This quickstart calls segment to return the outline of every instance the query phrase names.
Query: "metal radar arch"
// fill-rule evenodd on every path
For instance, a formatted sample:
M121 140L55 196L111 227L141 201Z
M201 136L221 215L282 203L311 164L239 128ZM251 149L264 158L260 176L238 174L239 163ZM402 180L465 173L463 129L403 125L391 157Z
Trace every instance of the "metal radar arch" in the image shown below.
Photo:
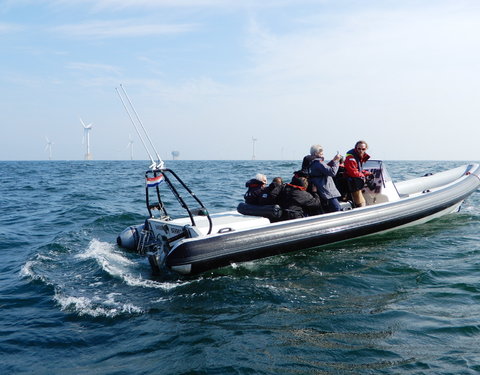
M158 211L157 216L163 220L171 220L162 199L161 186L166 185L180 205L188 214L192 226L196 226L195 216L203 216L207 217L209 225L208 234L212 231L213 224L208 210L197 196L173 170L166 168L164 162L159 155L148 133L123 86L124 85L120 85L120 89L116 88L116 91L131 122L151 162L150 169L145 172L146 185L145 190L147 208L150 218L155 218ZM187 200L182 193L192 197L199 207L192 208L187 204ZM156 155L156 161L152 155ZM143 229L148 231L148 228Z

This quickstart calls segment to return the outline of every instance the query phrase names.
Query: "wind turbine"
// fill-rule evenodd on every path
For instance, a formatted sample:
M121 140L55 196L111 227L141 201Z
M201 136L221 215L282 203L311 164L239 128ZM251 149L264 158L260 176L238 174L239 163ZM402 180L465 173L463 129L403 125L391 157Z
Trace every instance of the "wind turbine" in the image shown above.
M52 160L52 148L53 142L52 142L47 138L49 137L45 137L46 139L47 145L46 143L45 151L47 151L48 149L49 160Z
M84 129L84 133L82 143L86 143L86 149L85 160L93 160L93 157L90 151L90 139L89 132L91 131L93 124L89 123L91 124L85 125L85 124L81 118L80 117L80 121L82 124Z
M127 144L127 148L130 148L130 160L133 160L133 145L134 141L132 139L130 133L129 136L129 143Z
M256 160L255 151L255 143L257 140L257 138L252 137L252 160Z

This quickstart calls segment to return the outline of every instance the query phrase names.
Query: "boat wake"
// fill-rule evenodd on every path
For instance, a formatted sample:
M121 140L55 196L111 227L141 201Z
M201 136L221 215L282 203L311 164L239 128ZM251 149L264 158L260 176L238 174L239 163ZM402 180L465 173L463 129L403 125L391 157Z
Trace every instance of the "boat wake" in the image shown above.
M99 241L95 239L90 242L89 246L84 253L79 254L76 258L83 259L92 259L108 274L114 278L120 279L128 286L160 289L168 291L182 285L188 284L185 282L174 283L172 282L160 282L143 278L140 274L146 270L139 268L143 265L137 261L132 261L125 256L125 252L120 252L115 250L116 246L109 243ZM136 276L131 272L137 272Z
M54 299L60 306L62 311L74 312L81 316L88 315L94 317L107 317L112 318L120 315L129 314L140 314L145 312L139 307L132 304L114 300L117 296L116 293L110 293L109 295L100 297L100 296L89 297L83 296L73 296L63 295L61 291L55 293Z
M38 283L51 287L53 292L52 300L59 306L62 311L83 316L115 318L124 315L135 315L147 313L152 309L157 309L159 303L167 302L172 298L170 294L177 288L189 284L187 280L152 280L149 264L128 258L129 254L117 250L116 245L95 239L91 239L86 247L72 255L72 250L62 246L51 245L37 253L34 258L27 261L20 271L20 277L29 280L34 284ZM137 257L134 253L129 255Z

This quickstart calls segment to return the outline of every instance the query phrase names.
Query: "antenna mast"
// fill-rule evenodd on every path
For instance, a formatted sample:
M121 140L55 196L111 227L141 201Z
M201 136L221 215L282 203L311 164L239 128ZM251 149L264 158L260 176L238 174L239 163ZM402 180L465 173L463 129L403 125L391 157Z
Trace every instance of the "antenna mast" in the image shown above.
M160 157L143 124L139 117L137 112L134 107L125 90L122 84L120 84L121 92L116 88L116 90L129 117L142 143L152 163L150 168L155 169L161 169L164 167L164 163ZM155 162L141 134L137 125L139 125L143 131L145 137L148 141L157 158L157 162ZM126 99L131 110L135 116L135 121L132 116L127 106L123 97Z

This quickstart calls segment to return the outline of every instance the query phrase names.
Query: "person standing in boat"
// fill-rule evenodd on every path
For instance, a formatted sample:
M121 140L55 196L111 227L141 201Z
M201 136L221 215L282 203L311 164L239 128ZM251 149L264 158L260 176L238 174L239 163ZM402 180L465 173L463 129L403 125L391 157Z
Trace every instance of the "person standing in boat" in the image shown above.
M263 203L261 201L264 194L266 198L267 190L266 192L267 184L267 178L265 174L257 173L255 177L246 182L246 186L248 189L244 196L245 202L248 204L259 205Z
M324 151L322 145L312 145L310 151L310 153L313 158L310 163L309 168L309 174L311 183L315 185L318 194L325 202L326 208L326 212L334 212L342 210L338 200L341 195L336 187L333 179L337 174L339 167L339 161L342 157L337 153L335 156L329 163L325 163L324 158Z
M306 216L315 209L319 211L321 210L321 201L319 197L316 193L312 194L307 191L308 185L308 181L306 177L298 177L294 175L290 183L285 184L279 196L279 204L283 210L283 219L292 219L301 218Z
M345 175L344 158L342 155L339 161L339 168L336 175L333 179L336 187L340 193L341 197L337 199L344 202L348 201L348 192L349 192L348 188L347 179Z
M363 164L371 157L366 152L368 145L366 141L361 140L356 142L355 147L347 152L345 159L344 166L350 193L352 194L352 198L356 207L365 207L366 202L362 192L365 182L366 177L371 174L370 172L363 170Z
M308 177L309 173L309 169L310 165L312 162L316 157L310 153L303 158L302 163L301 170L296 173L303 173L303 174Z

